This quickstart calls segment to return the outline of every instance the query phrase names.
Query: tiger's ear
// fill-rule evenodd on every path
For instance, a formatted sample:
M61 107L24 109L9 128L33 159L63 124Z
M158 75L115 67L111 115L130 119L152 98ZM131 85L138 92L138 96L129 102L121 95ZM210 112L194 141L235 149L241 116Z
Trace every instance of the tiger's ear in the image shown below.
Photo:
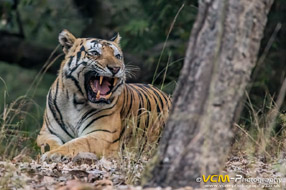
M112 41L118 44L120 43L121 37L118 32L114 37L112 37L110 41Z
M73 45L76 39L74 35L69 32L69 31L65 29L61 32L60 33L58 39L59 39L59 43L62 45L64 53L67 54L69 50Z

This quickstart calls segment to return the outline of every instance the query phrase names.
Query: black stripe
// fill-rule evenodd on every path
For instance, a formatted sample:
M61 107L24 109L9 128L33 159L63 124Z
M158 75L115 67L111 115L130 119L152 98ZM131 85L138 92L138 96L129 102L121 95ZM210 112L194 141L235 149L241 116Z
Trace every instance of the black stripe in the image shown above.
M142 86L144 88L150 89L156 96L153 96L154 99L158 99L155 97L158 97L160 99L162 106L161 105L162 109L164 109L163 106L164 106L160 97L159 94L163 94L162 95L164 98L166 102L168 108L169 110L169 104L168 104L169 102L166 97L164 93L160 91L156 88L151 85L139 85ZM160 108L159 108L157 104L157 112L159 113ZM161 129L164 128L164 122L163 125ZM158 119L161 115L158 114Z
M81 118L81 119L77 124L77 126L81 125L82 123L88 115L99 110L94 109L91 109L91 110L85 113Z
M145 98L147 102L147 109L148 111L152 111L151 108L151 104L149 100L149 96L150 92L143 86L141 86L141 88L143 91L142 92L145 97Z
M79 78L81 73L87 68L83 67L77 74L78 79ZM87 63L86 62L82 62L81 65L86 66Z
M121 130L119 138L113 141L112 143L115 143L119 141L122 137L125 131L126 126L123 126L123 129Z
M154 94L149 94L152 95L155 100L157 104L157 112L159 113L161 112L161 108L164 109L163 108L163 104L162 100L158 94L154 89L155 89L153 86L144 84L138 84L138 86L144 87L150 89ZM161 103L160 106L159 105L159 103L157 97L158 97ZM155 93L156 96L154 96ZM160 109L160 107L161 105L161 107Z
M85 47L83 46L81 46L80 51L85 51Z
M127 91L131 90L130 91L130 104L128 110L126 114L127 117L128 115L128 113L129 115L132 107L134 95L132 90L131 89L127 88ZM128 84L128 86L129 86L129 85ZM129 92L127 92L127 93L128 93Z
M81 65L86 66L87 64L87 62L77 63L80 61L81 55L82 52L85 52L84 46L82 46L80 50L82 50L78 52L77 51L76 66L71 69L69 73L69 75L73 75L72 74L76 69L77 71L77 68ZM71 62L72 59L68 62L70 63L68 64L70 68L70 64L72 61ZM71 56L72 57L73 59L73 56Z
M95 62L97 67L101 68L104 72L105 70L104 71L105 66L101 65L99 62Z
M144 138L146 134L146 128L149 127L149 121L150 113L148 112L152 111L151 108L151 104L149 100L149 94L148 96L149 91L147 89L146 90L144 86L141 86L142 93L146 100L147 104L147 109L146 107L147 111L146 114L147 114L145 122L145 125L144 130L142 136Z
M63 117L59 109L57 104L57 100L58 90L59 81L58 79L56 89L55 96L53 100L53 105L54 103L55 108L58 113L60 117L60 120L61 128L63 128L63 129L68 135L69 136L72 138L74 137L66 130L63 120Z
M53 135L54 135L60 139L62 143L63 143L63 142L60 136L58 136L58 134L54 132L53 131L50 127L51 126L50 121L49 121L47 116L45 116L45 120L46 126L49 132Z
M69 99L69 93L67 88L66 91L66 98Z
M150 96L151 94L157 104L156 107L157 113L160 113L161 111L157 97L150 93ZM151 92L154 92L153 88L151 86L145 85L144 84L145 87L151 90ZM141 84L139 84L137 85L141 86Z
M88 63L85 62L81 62L83 63L78 64L74 67L71 69L70 70L68 75L72 76L70 75L74 74L72 73L77 70L79 66L84 65L84 66Z
M160 91L155 87L153 87L156 92L160 93L163 97L165 101L165 102L169 108L168 104L168 101L164 92Z
M76 79L71 75L67 75L69 74L65 73L67 79L71 79L74 83L78 89L81 94L84 95L82 90L77 79Z
M162 94L162 93L158 91L155 87L153 87L153 91L154 93L159 99L161 103L161 109L162 107L161 112L164 111L164 106L163 101L160 96L159 93ZM159 120L157 121L161 122L161 116L162 115L158 114L158 118ZM165 100L166 100L164 96L163 96ZM167 101L166 103L168 103Z
M70 59L68 63L68 67L72 66L71 65L72 59L73 61L74 56L71 56L69 57Z
M124 91L124 96L122 105L120 113L120 115L122 115L124 110L126 101L128 101L128 97L127 88L125 88Z
M92 133L93 132L104 132L111 133L112 134L117 132L117 130L113 131L111 131L104 129L97 129L93 130L85 135Z
M78 53L77 51L77 56L76 63L78 64L79 61L81 57L81 51L79 51Z
M76 128L80 127L82 123L86 121L88 119L96 114L98 114L103 111L109 110L113 108L114 108L114 107L117 103L119 98L117 98L115 103L110 107L103 109L100 110L92 109L84 114L82 118L81 116L81 120L77 123L77 127Z
M85 126L81 133L83 133L91 124L100 119L104 117L109 116L115 113L113 111L112 113L99 116L95 118Z
M136 135L138 131L139 126L140 128L141 118L142 108L144 107L144 103L143 98L139 90L135 89L137 88L133 86L130 87L132 87L134 91L136 91L137 94L139 98L139 102L140 101L138 110L137 115L137 125L135 133Z
M63 81L64 81L64 75L63 74L61 74L61 84L62 84L62 89L64 89L65 88L65 85ZM59 78L59 77L58 77ZM59 79L58 80L59 80Z
M59 119L56 114L56 111L54 107L51 95L51 90L48 95L48 105L51 112L54 118L57 123L61 128L63 131L64 131L72 138L70 134L66 132L66 130L63 126L63 125Z
M96 44L100 42L97 40L93 40L89 42L94 43L94 47L95 45Z
M156 91L155 89L154 91L154 87L152 88L154 93L156 96L160 101L161 109L160 108L158 112L158 108L157 106L157 111L159 114L162 110L163 112L163 105L164 107L163 101L160 96Z
M120 86L125 83L123 83L123 80L122 80L120 84L114 89L112 89L112 92L115 92L118 88Z
M84 104L87 102L78 100L77 101L76 94L73 94L73 103L76 108L76 105L80 104Z
M151 93L143 86L140 86L141 90L142 90L142 94L143 94L146 100L147 104L147 110L146 114L147 114L145 121L145 124L142 135L142 138L146 137L146 141L147 140L146 133L146 129L149 128L150 112L152 111L151 108L151 104L149 100L149 95L147 95Z
M93 70L97 70L95 71L100 70L104 72L105 72L104 68L99 67L98 64L99 66L98 62L95 61L91 62L92 71Z

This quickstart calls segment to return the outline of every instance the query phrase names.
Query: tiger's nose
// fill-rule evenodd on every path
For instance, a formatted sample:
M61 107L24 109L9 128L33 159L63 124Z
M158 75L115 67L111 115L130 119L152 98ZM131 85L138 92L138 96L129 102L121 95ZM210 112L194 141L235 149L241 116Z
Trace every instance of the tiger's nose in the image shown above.
M107 67L114 75L118 73L120 69L120 67L111 67L107 66Z

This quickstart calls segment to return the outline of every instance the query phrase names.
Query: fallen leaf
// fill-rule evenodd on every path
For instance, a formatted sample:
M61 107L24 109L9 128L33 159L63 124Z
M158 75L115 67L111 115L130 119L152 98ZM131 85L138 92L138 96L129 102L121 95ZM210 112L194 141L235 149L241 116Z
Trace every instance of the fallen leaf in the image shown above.
M72 160L72 162L81 163L87 163L91 164L98 160L98 158L95 154L87 152L81 152L77 154Z

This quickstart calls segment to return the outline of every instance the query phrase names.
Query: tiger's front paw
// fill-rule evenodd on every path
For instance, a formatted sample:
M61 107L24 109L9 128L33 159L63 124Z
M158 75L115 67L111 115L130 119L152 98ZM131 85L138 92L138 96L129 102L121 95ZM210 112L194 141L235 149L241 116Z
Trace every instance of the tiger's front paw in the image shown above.
M64 154L63 152L55 150L51 150L53 151L49 151L45 153L41 156L41 161L44 162L42 161L52 162L50 161L54 162L58 162L71 159L72 157L72 156L68 154Z

